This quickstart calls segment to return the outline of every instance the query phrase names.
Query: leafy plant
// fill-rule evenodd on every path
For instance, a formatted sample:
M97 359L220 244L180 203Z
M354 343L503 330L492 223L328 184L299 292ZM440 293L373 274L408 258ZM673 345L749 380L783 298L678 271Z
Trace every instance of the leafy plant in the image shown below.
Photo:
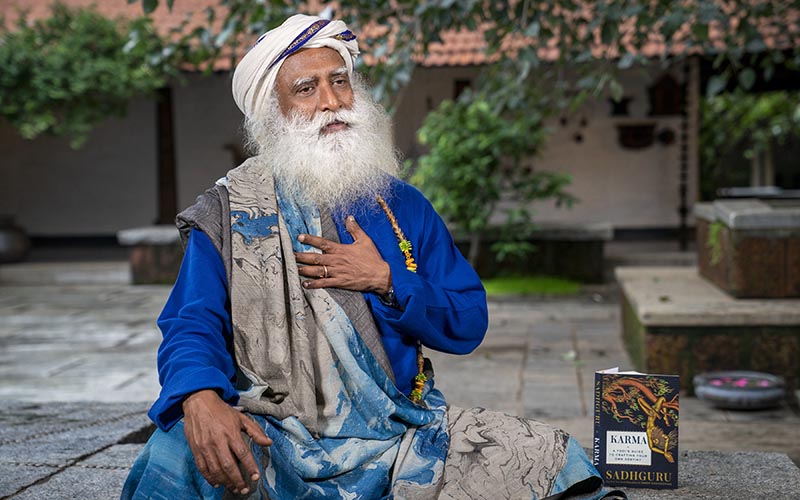
M418 133L420 142L430 147L429 153L421 157L412 181L422 189L445 220L453 223L470 237L469 260L474 266L478 260L481 239L497 215L502 219L499 247L493 249L507 255L520 255L533 250L527 240L532 230L531 215L528 205L533 200L553 198L557 205L572 203L574 199L563 190L570 181L569 175L535 170L530 160L541 148L547 135L543 123L544 115L531 106L523 112L499 109L491 105L485 96L475 95L456 101L444 101L437 110L430 113Z
M710 262L712 266L716 266L722 259L722 240L721 240L725 226L723 222L719 221L715 221L710 224L707 238L706 245L710 253Z
M800 92L779 91L756 94L746 93L740 90L729 93L723 93L703 101L700 143L702 178L706 181L702 187L704 199L714 198L715 181L726 173L727 165L723 163L726 155L741 148L745 158L752 160L793 139L800 138Z
M93 10L72 8L54 3L50 17L30 23L23 14L12 29L0 23L0 115L18 129L23 137L31 139L43 133L69 136L73 147L81 146L92 128L108 117L124 115L130 98L149 93L164 85L172 72L162 53L163 44L155 34L150 19L142 18L127 22L109 20Z

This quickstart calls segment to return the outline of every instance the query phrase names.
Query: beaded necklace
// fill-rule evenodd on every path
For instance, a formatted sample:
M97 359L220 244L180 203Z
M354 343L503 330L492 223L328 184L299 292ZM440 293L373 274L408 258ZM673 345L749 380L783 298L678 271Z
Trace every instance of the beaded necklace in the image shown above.
M398 245L405 258L406 268L410 271L416 273L417 265L412 254L412 244L405 236L396 219L393 213L386 202L381 196L376 196L377 201L385 213L392 227L398 241ZM414 379L413 388L408 398L413 402L418 404L421 399L423 388L428 379L424 372L424 360L422 352L421 342L418 340L416 344L417 352L417 364L418 372Z

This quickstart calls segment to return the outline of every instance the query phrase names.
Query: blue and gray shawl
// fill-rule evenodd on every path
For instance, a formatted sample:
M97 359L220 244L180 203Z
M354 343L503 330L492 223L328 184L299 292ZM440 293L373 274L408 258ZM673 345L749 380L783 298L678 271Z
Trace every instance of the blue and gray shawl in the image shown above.
M411 494L414 489L439 490L449 442L446 406L441 392L427 387L422 404L413 404L397 387L366 345L346 314L326 290L305 290L294 259L294 251L318 251L297 241L298 234L321 235L320 213L315 207L279 195L273 184L271 169L257 158L230 172L227 179L232 227L231 298L235 359L250 385L240 393L240 405L247 411L264 417L267 433L275 443L265 452L263 488L270 498L356 498L373 491L372 497L388 496L393 488L401 488Z

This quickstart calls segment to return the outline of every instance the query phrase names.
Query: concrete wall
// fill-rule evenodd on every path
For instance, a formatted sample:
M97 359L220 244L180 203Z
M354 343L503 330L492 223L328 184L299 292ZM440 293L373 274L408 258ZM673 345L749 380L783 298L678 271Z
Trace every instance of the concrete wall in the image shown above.
M191 205L196 197L236 165L233 154L225 145L241 147L243 135L241 129L243 116L236 106L231 95L230 74L222 73L204 77L195 74L189 78L186 86L175 88L173 96L175 127L178 196L178 209Z
M81 150L71 150L65 140L47 137L25 142L8 125L0 128L0 214L10 214L34 236L60 236L113 235L117 230L154 223L157 215L157 179L154 99L141 98L132 102L124 119L110 119L95 130ZM586 105L577 115L570 117L567 126L551 123L554 133L542 157L534 160L535 168L563 171L574 175L570 191L582 201L571 210L556 210L546 205L536 208L539 221L608 221L618 228L675 227L678 223L679 142L665 147L657 143L643 150L625 150L618 145L616 125L627 121L657 121L657 131L669 126L679 138L680 117L648 118L646 88L660 72L630 71L624 78L626 92L633 97L630 117L611 117L606 97ZM230 76L225 73L208 76L189 75L184 86L176 86L173 95L179 209L189 205L199 194L236 164L226 145L241 143L241 116L230 95ZM416 70L411 84L401 95L395 120L396 142L409 158L423 153L414 136L428 111L435 108L442 99L453 98L456 80L475 79L480 68L423 68ZM689 204L696 198L697 177L696 146L693 141L690 148ZM696 138L696 121L692 121L688 137ZM577 130L584 135L580 145L572 139ZM578 119L586 118L587 126L579 127Z
M155 103L147 99L138 99L131 103L127 117L120 119L110 119L94 130L82 149L73 150L65 139L44 136L32 141L23 140L15 130L5 124L0 130L0 213L13 215L17 224L23 226L32 236L109 235L121 228L152 223L156 217L155 121Z
M0 179L0 214L13 214L17 224L22 226L33 236L109 236L121 229L152 224L157 218L157 195L156 104L155 99L141 98L130 103L127 116L121 119L109 119L94 130L82 148L73 151L64 139L43 136L28 142L7 125L0 129ZM241 115L230 97L228 74L207 76L189 75L185 85L175 85L173 99L179 209L190 205L196 196L234 166L232 154L224 148L227 143L241 143L239 131Z

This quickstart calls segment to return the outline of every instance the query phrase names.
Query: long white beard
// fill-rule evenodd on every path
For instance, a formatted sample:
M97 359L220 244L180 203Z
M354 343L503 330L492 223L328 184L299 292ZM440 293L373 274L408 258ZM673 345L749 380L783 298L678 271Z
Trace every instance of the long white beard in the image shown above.
M266 116L249 119L245 124L250 148L267 157L272 165L276 181L280 183L283 193L297 200L316 203L319 207L333 210L347 207L364 198L385 195L391 180L390 176L396 176L399 166L399 156L393 145L390 119L385 110L373 101L361 86L354 86L354 107L333 112L318 112L311 118L295 115L286 118L281 112L275 97L263 109L268 110ZM340 121L350 125L346 129L326 134L321 133L323 127L335 121Z

